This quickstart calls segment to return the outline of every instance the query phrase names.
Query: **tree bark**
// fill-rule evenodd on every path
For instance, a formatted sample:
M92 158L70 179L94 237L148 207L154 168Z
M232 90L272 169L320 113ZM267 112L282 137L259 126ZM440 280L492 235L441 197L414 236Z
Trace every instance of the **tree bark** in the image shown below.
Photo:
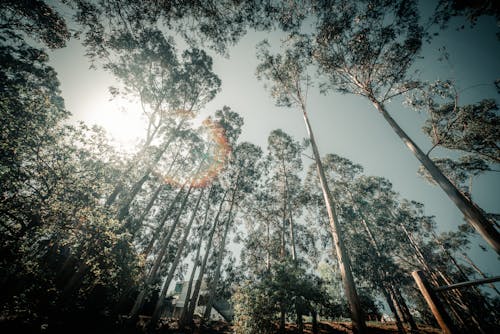
M198 297L200 292L202 281L206 267L212 244L214 234L217 227L220 215L227 194L227 190L222 197L213 225L208 238L204 256L201 264L200 269L191 300L190 301L186 318L186 324L191 324L193 319L193 315L198 301Z
M204 192L204 188L202 188L194 208L189 222L185 227L183 233L183 237L179 244L174 260L171 265L166 279L164 283L157 302L149 325L151 328L155 328L163 310L164 300L169 287L172 280L176 271L186 244L186 242L191 230L191 227L193 223L199 207L200 202Z
M191 297L191 293L192 291L195 274L199 264L199 260L201 248L203 233L201 233L196 252L195 258L192 269L188 284L188 290L187 288L186 298L184 302L179 321L179 328L183 327L187 324L185 320L186 320L187 309L188 309Z
M177 215L177 216L169 230L166 236L163 238L161 248L154 262L153 266L148 274L144 287L137 297L135 302L131 310L129 315L131 319L135 319L143 305L145 296L149 290L150 286L156 278L158 271L168 247L170 240L179 221L182 213L184 209L188 198L191 191L192 187L190 187L185 197Z
M329 219L331 233L336 253L345 293L350 307L353 330L354 333L366 333L366 326L364 318L364 314L359 300L351 270L350 260L346 251L340 227L336 213L331 193L328 186L320 155L314 137L304 104L302 104L303 117L310 140L313 151L319 178L323 194Z
M230 206L228 213L223 236L221 242L217 259L217 265L214 278L211 287L204 314L204 319L207 320L210 318L210 315L217 285L220 278L220 274L223 258L225 247L226 240L229 229L233 218L232 213L234 207L236 194L238 190L239 176L239 171L235 183L231 199Z
M141 226L146 217L153 206L155 201L156 201L161 191L165 188L165 184L160 184L156 189L152 196L151 196L149 201L146 207L141 214L141 215L137 221L138 226Z
M435 164L411 139L388 113L384 105L372 96L368 97L375 107L382 115L400 138L427 170L434 180L443 190L463 214L468 223L475 228L478 233L483 237L498 254L500 254L500 235L493 225L479 208L461 192L455 186L440 170Z
M151 239L146 248L143 252L142 254L146 257L150 254L157 239L160 236L166 222L168 218L172 212L175 206L181 195L184 188L184 184L178 191L175 197L174 198L170 203L169 207L167 209L165 214L160 221L160 222L152 234L152 235Z

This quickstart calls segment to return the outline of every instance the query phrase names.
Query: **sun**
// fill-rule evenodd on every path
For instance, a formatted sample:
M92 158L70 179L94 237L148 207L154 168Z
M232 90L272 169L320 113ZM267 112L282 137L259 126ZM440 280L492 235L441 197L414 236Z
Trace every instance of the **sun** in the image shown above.
M105 129L106 133L112 144L116 149L125 153L132 153L137 150L137 146L141 140L145 138L147 124L139 102L132 101L125 99L116 98L112 100L106 99L95 99L86 105L82 121L89 125L97 125Z

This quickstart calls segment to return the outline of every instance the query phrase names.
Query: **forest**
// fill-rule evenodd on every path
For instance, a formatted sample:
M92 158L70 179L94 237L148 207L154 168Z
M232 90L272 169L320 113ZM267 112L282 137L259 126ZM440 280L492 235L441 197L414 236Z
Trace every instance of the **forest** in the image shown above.
M0 8L0 333L230 333L245 334L288 333L441 333L484 334L500 332L499 238L500 88L500 3L490 0L2 0ZM84 59L97 88L103 75L113 81L103 94L138 116L134 131L124 135L134 143L126 148L117 144L112 128L85 121L80 110L92 97L80 91L70 98L68 72L73 83L84 80L75 59ZM487 61L474 59L475 68L454 67L453 45L435 46L447 33L479 40L487 34L495 37L478 52L497 59L494 68L480 69ZM381 176L371 174L378 167L355 162L356 153L394 158L393 167ZM239 84L224 84L235 49L248 44L235 75ZM418 174L416 183L439 194L435 197L397 181L399 173ZM355 136L372 139L338 139L336 127L358 126ZM393 146L387 146L375 135L372 114ZM468 80L466 71L489 73L488 82ZM337 122L331 126L318 110L319 100ZM60 52L70 52L72 58L66 70L58 62ZM111 123L119 128L125 114L115 109ZM238 110L232 102L245 99L251 112ZM367 119L350 125L355 109ZM418 167L411 169L397 162L400 155ZM273 110L256 107L268 100ZM289 119L299 120L300 130L289 124ZM252 79L242 75L251 65ZM453 285L475 281L459 289ZM258 82L258 93L248 82ZM411 124L416 116L423 124Z

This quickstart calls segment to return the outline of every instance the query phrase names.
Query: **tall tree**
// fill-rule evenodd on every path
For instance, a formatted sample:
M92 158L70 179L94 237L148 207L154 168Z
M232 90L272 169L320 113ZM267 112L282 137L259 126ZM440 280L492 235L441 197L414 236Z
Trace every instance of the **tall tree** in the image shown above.
M306 105L307 91L310 85L310 78L307 72L307 43L304 43L303 39L299 38L294 49L288 49L284 56L280 55L274 56L269 53L268 43L261 44L258 55L261 62L258 67L257 72L259 78L271 82L271 95L275 98L278 105L290 107L297 106L302 113L311 144L330 224L330 228L337 256L346 295L350 306L354 331L361 333L366 332L366 327L350 266L350 262L340 228L333 199L329 189L319 152L309 120Z
M500 235L482 211L453 184L439 169L436 165L416 144L390 115L385 105L389 100L418 86L408 73L421 48L424 32L418 21L419 17L415 1L373 2L352 2L341 0L332 5L317 8L318 18L313 57L318 64L321 72L327 79L324 88L336 90L343 93L350 93L362 96L368 99L415 156L422 163L434 180L445 192L464 215L466 219L496 251L500 253Z

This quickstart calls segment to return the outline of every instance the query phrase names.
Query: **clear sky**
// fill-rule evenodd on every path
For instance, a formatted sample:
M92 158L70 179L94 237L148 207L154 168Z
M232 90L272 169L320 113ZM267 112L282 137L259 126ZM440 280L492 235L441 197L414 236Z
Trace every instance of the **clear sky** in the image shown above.
M455 230L463 221L458 210L441 189L429 184L416 174L419 164L416 159L369 102L358 96L331 93L322 97L314 87L309 93L308 106L311 121L321 154L334 153L348 158L364 167L366 174L386 177L393 183L394 187L403 197L425 203L425 214L436 216L436 221L440 230ZM268 134L279 127L300 140L307 136L301 115L297 110L276 107L262 82L257 81L255 74L257 62L255 55L255 45L266 37L274 44L279 43L280 34L251 32L230 50L230 58L224 58L214 54L214 70L222 80L222 91L206 108L207 115L227 104L246 119L241 139L266 147ZM432 81L438 79L454 79L461 89L481 84L490 84L500 76L500 42L495 35L497 31L496 22L491 18L481 18L475 28L458 31L451 28L441 34L430 44L424 44L423 57L415 66L422 71L421 78ZM96 123L108 128L122 145L135 141L136 128L141 125L136 107L122 113L119 105L110 103L108 88L115 80L102 70L88 70L89 64L78 41L72 40L67 48L51 52L51 62L58 73L67 107L73 114L73 120L82 120L90 124ZM425 116L403 106L399 99L389 105L389 112L409 135L425 152L431 145L421 130ZM475 180L472 197L485 211L500 213L500 173L490 173ZM471 255L487 273L500 276L500 265L494 252L483 253L476 244L471 250ZM461 96L461 103L477 102L483 98L499 98L492 87L478 86L464 91ZM437 49L445 45L450 55L450 63L437 62L438 54ZM487 245L484 241L478 239L472 243ZM454 27L458 25L453 20L449 26ZM304 165L310 164L305 157Z

